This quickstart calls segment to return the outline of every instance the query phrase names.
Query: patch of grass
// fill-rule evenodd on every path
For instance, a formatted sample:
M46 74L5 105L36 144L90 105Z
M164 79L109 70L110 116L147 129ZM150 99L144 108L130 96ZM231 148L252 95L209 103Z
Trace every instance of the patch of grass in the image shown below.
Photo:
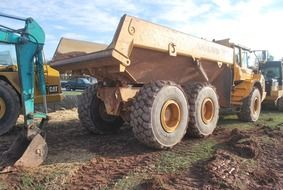
M224 116L219 120L218 125L219 127L232 129L236 128L244 130L248 130L254 127L254 124L250 122L243 122L238 119L237 115L233 114L234 115L230 115Z
M258 126L257 125L267 126L271 128L282 127L283 127L283 114L277 111L263 111L260 116L258 121L254 123L250 122L241 122L235 114L231 115L224 116L219 120L218 125L219 127L228 128L232 128L230 129L237 128L243 130L248 130Z
M71 96L75 96L80 95L84 92L82 91L63 91L63 95L66 96L66 95Z
M68 181L70 176L72 176L76 170L80 167L80 164L78 163L67 163L69 164L63 163L59 163L61 164L54 164L47 166L43 168L37 173L33 174L41 177L41 183L44 185L45 189L61 189Z
M136 172L131 172L126 176L119 180L111 187L109 186L103 189L104 190L108 190L112 189L117 190L122 190L127 189L131 190L150 189L170 189L164 181L161 176L154 174L148 173L145 171L140 172L142 173Z
M263 125L265 125L271 128L283 127L283 114L280 112L275 111L269 112L264 111L261 115L259 119L256 123Z
M217 142L211 139L203 139L200 141L198 141L187 148L183 147L174 147L176 148L168 151L165 151L161 153L159 161L155 165L155 171L153 174L147 172L147 171L144 167L144 170L137 172L131 172L126 176L118 180L113 187L108 187L104 189L115 189L119 190L126 189L133 189L138 188L140 184L147 180L151 179L155 172L159 173L176 173L188 168L198 161L207 159L211 157L214 151L214 147Z
M137 186L143 181L151 178L151 176L145 173L132 173L134 172L130 173L126 176L119 180L115 183L114 187L110 187L104 189L106 190L111 189L119 190L130 189L135 189L133 188Z
M62 189L69 178L67 177L71 176L78 166L78 164L60 164L56 165L44 166L43 167L36 170L30 171L26 171L20 175L20 184L19 188L24 190L28 190L33 189L33 190L58 189Z
M175 151L167 151L162 154L159 161L156 166L157 171L167 173L173 173L178 172L190 167L190 166L196 162L201 160L205 160L211 157L214 151L214 146L216 145L216 141L212 140L205 139L193 145L192 147L188 147L188 149L181 149L183 150L177 152Z
M274 140L276 140L266 135L264 136L259 137L260 141L265 144L270 145L274 144Z
M43 190L44 188L44 186L31 175L27 173L24 173L21 177L21 189L26 190L32 189L37 190Z
M3 190L8 189L7 185L5 183L1 181L0 182L0 190Z

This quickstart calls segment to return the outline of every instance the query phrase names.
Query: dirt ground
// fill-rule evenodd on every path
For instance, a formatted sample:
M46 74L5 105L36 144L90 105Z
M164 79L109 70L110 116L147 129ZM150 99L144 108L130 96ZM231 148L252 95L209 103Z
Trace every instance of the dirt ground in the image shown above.
M99 136L91 134L79 125L76 109L71 110L64 110L51 113L51 119L47 128L47 141L49 148L48 158L43 165L35 169L24 169L16 168L13 172L0 174L0 189L145 189L247 189L283 189L283 113L271 112L264 112L257 123L240 123L235 116L227 116L219 121L218 129L210 137L203 139L193 139L186 136L182 142L171 150L163 151L157 151L146 147L139 143L133 136L131 129L126 125L120 130L118 134ZM22 118L20 118L16 129L7 135L0 137L0 154L7 149L15 137L22 122Z

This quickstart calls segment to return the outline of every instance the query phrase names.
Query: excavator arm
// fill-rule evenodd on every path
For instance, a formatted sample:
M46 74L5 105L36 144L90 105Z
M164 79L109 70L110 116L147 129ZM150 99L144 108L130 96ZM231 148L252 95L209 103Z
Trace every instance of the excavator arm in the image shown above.
M41 164L44 160L47 154L47 146L44 138L40 135L41 129L48 119L47 113L46 94L46 85L44 76L43 57L42 52L45 40L45 33L38 23L31 18L21 18L3 14L0 14L0 17L4 17L10 19L22 21L24 22L24 27L20 29L14 29L1 25L0 26L0 43L11 44L15 45L18 69L21 91L21 101L25 124L23 130L8 151L5 152L0 160L0 166L4 166L14 164L22 166L35 166ZM34 104L35 94L34 90L35 88L35 79L37 82L38 88L43 98L44 111L42 113L38 112L35 112ZM39 125L35 124L36 117L42 120Z

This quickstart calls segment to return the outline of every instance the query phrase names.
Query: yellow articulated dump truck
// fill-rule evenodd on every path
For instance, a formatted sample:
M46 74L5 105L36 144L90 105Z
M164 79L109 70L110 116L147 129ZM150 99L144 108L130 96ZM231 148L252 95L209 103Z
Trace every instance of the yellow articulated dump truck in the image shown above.
M170 148L179 143L186 133L196 136L206 136L211 135L217 125L220 109L229 109L235 111L242 121L257 121L261 110L261 103L265 96L264 80L263 76L249 67L253 60L249 49L230 43L226 40L212 42L185 34L180 32L133 17L125 15L121 19L111 44L107 46L100 44L67 39L62 39L53 58L51 65L61 72L71 71L75 74L86 74L96 77L99 82L86 90L80 98L78 111L81 124L89 130L98 134L112 133L119 129L126 120L132 127L135 137L147 146L159 149Z

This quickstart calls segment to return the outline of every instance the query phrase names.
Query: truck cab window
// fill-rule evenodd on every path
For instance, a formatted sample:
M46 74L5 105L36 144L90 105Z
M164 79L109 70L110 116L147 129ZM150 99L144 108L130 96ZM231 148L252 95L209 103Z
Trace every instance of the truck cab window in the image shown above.
M248 67L248 52L243 50L242 52L241 61L241 66L242 68L247 69Z
M242 68L249 69L253 69L257 68L258 65L256 57L254 53L247 50L242 50Z
M280 72L280 68L275 66L273 67L266 67L263 71L264 76L267 80L276 79L280 79L281 74Z
M78 83L81 84L85 83L84 82L82 79L78 79Z
M239 66L240 64L240 53L239 48L235 47L234 50L234 57L235 61Z
M16 65L16 54L15 49L13 45L4 44L0 44L0 65L4 66L15 65Z

